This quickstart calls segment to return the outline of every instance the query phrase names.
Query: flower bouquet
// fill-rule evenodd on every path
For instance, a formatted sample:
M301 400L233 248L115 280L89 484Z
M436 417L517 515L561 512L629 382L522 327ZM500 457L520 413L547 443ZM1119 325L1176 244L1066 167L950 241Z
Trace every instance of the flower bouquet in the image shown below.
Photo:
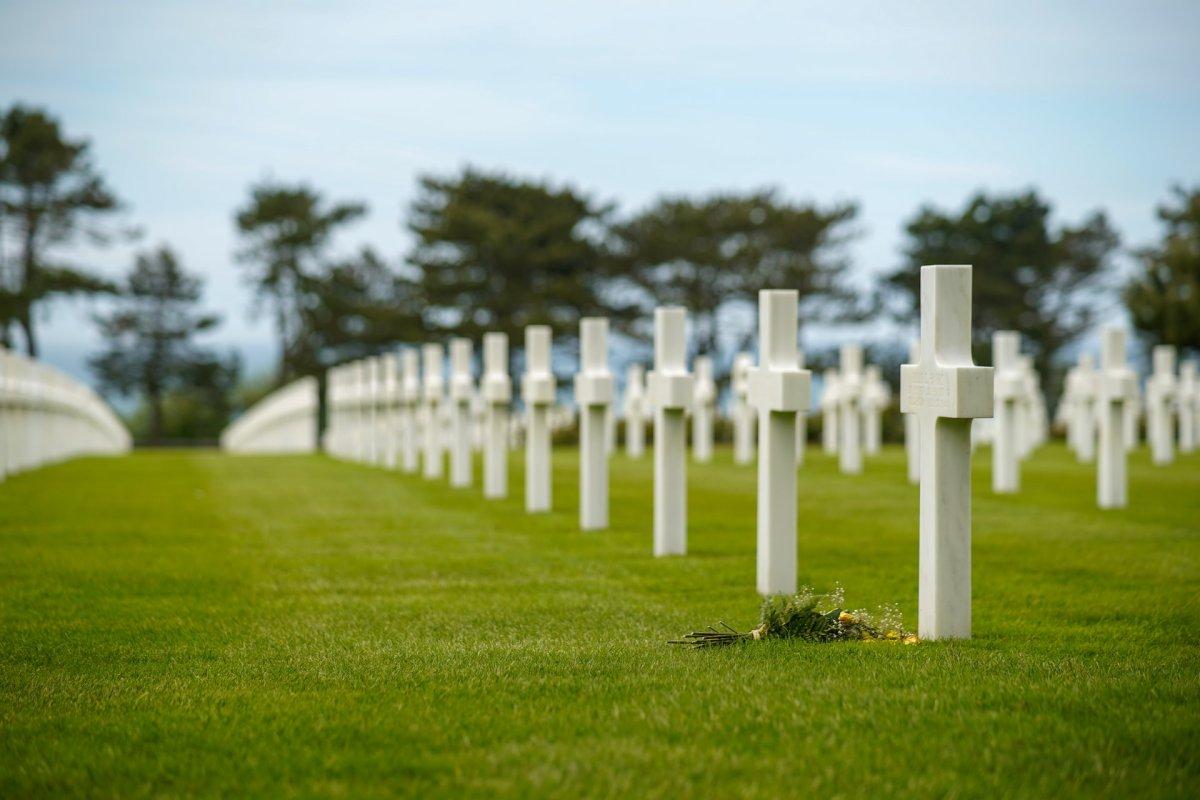
M893 607L886 607L877 613L844 610L841 587L828 594L818 594L806 587L793 595L776 595L765 599L761 605L760 624L750 632L740 632L723 622L718 623L722 629L710 626L707 630L695 631L669 643L699 649L725 646L768 639L797 639L812 643L823 643L841 641L893 641L916 645L918 640L916 635L904 629L899 611Z

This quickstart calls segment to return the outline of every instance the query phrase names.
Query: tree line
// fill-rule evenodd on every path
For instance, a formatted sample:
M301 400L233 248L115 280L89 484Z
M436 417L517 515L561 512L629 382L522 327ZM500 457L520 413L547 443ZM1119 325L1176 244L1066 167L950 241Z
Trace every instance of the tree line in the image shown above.
M1131 251L1139 269L1123 279L1114 267L1122 243L1100 209L1074 223L1053 224L1051 203L1032 190L1009 194L978 191L958 210L921 206L905 224L904 248L895 265L868 287L854 282L847 248L859 234L857 204L797 202L772 189L663 197L629 214L572 186L468 167L453 174L420 176L415 197L399 223L414 243L401 258L388 258L369 246L347 256L332 251L334 237L369 212L361 200L329 198L311 185L268 180L254 184L233 217L240 242L235 257L254 292L255 310L271 316L280 356L271 379L247 386L236 359L196 345L196 337L220 324L219 316L201 310L202 282L167 244L139 253L123 280L110 281L88 264L69 263L63 254L81 240L103 243L132 234L111 224L122 203L92 162L89 141L69 137L45 110L15 104L0 116L0 343L12 348L19 335L28 353L37 356L37 308L63 295L111 295L112 310L95 316L102 347L89 362L103 390L143 398L140 422L143 438L214 436L236 407L289 380L402 343L497 330L509 333L516 359L525 324L549 323L561 340L571 341L582 316L605 315L632 347L647 344L652 307L669 303L687 306L694 322L694 348L727 367L731 352L752 342L752 311L759 288L778 285L799 290L805 322L852 323L886 317L902 324L915 322L919 306L919 266L931 263L974 263L974 316L979 356L986 364L992 331L1016 328L1041 369L1050 375L1068 347L1123 304L1141 341L1200 353L1200 188L1175 187L1157 211L1164 230L1158 243Z

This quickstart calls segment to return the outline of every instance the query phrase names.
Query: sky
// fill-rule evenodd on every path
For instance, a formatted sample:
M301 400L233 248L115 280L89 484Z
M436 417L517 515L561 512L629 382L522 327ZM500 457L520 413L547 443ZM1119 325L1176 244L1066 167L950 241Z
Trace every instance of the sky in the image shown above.
M226 320L207 342L243 353L249 373L268 370L276 351L267 318L254 316L251 294L240 277L232 215L256 180L308 181L333 199L364 199L372 212L334 242L337 252L351 252L366 242L398 260L410 247L401 221L421 173L450 174L466 164L569 184L631 212L662 195L774 187L799 202L860 202L859 237L851 249L859 285L899 264L903 221L924 203L953 210L979 189L1005 193L1035 187L1054 204L1056 221L1074 223L1096 208L1105 210L1127 246L1147 245L1160 233L1153 212L1174 183L1200 184L1200 2L1026 2L600 2L123 2L0 1L0 108L15 102L44 106L61 119L68 134L91 139L95 163L126 204L121 222L145 229L144 247L168 242L206 282L206 303ZM60 301L42 313L44 359L84 378L86 355L96 347L92 302ZM113 277L129 269L131 244L99 250L76 248L71 255ZM829 343L847 332L816 327L805 335Z

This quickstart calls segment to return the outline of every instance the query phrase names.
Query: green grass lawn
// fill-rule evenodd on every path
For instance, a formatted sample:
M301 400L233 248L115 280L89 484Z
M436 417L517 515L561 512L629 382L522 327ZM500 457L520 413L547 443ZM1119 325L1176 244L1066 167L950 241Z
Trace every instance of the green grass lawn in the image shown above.
M207 452L166 452L62 464L0 483L0 796L482 796L1065 797L1197 797L1200 783L1200 455L1156 469L1142 450L1131 460L1131 510L1100 513L1094 504L1094 473L1056 446L1039 451L1025 467L1019 496L992 497L987 451L975 459L973 640L919 645L762 643L703 653L668 647L665 640L722 619L746 630L756 624L754 468L735 468L725 450L711 466L689 465L689 556L651 558L651 462L613 459L612 530L585 534L577 529L575 451L555 451L555 513L533 517L522 512L520 459L512 467L513 500L487 503L479 492L318 457L229 457ZM903 480L903 451L892 447L858 478L839 476L832 460L814 451L799 474L800 576L819 590L841 583L852 608L897 603L914 628L917 584L917 492Z

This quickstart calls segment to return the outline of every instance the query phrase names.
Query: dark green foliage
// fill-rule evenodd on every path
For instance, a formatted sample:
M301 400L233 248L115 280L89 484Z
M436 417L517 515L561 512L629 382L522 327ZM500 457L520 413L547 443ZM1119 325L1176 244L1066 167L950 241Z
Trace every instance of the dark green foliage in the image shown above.
M418 194L411 207L407 224L417 241L407 260L416 269L416 281L425 303L424 320L431 331L479 338L485 330L508 333L511 352L521 349L526 324L549 324L556 336L575 337L580 317L595 313L620 317L629 310L605 294L606 258L602 243L610 209L567 186L559 186L468 168L450 177L422 176Z
M89 271L51 258L54 247L71 243L79 232L87 233L93 243L103 243L108 235L91 223L119 208L117 199L91 163L88 141L68 138L61 132L58 121L42 110L17 104L0 113L0 343L11 345L11 326L18 325L24 334L27 352L35 358L38 352L34 308L57 295L100 293L113 290L111 283Z
M656 305L675 304L686 306L694 323L696 352L719 355L721 342L719 322L722 311L735 304L756 304L759 290L765 287L788 287L800 291L802 320L835 319L855 315L855 295L845 280L849 263L844 252L858 208L851 203L824 208L786 201L773 191L759 191L746 194L719 194L704 198L666 197L612 229L619 285L641 299L644 316Z
M901 320L917 320L919 308L919 269L928 264L973 264L973 330L985 363L989 363L991 333L1004 329L1020 331L1024 347L1034 355L1039 371L1046 374L1059 351L1092 327L1098 297L1119 239L1102 212L1095 212L1077 226L1050 227L1051 206L1034 191L1013 195L989 195L981 192L970 198L960 212L944 212L926 205L906 225L905 263L883 279L882 289L893 301L891 306Z
M247 277L260 301L271 303L281 350L278 381L282 383L304 374L310 374L319 360L313 349L304 318L305 311L315 309L321 302L312 290L326 282L325 266L322 260L326 248L335 231L367 213L365 205L358 202L326 203L320 193L305 184L286 185L267 180L251 187L248 203L235 214L235 222L244 242L237 258L248 266Z
M305 275L300 282L303 303L299 310L301 330L305 339L305 348L299 352L293 366L302 374L318 374L326 367L344 360L378 352L397 342L419 341L424 332L421 316L422 303L413 282L398 273L369 247L354 256L324 264L319 275Z
M1200 188L1186 190L1182 187L1175 187L1172 193L1175 204L1168 203L1160 206L1157 213L1165 228L1161 244L1137 251L1144 269L1126 284L1123 295L1135 328L1148 346L1163 344L1174 345L1185 353L1200 353Z
M216 326L220 317L197 310L202 294L202 280L186 272L170 248L164 246L155 251L138 255L113 312L95 316L105 348L89 361L102 390L123 395L139 395L145 404L144 428L134 431L140 439L189 438L201 428L209 438L228 422L228 391L237 377L237 361L221 359L211 351L195 345L195 336ZM169 396L173 398L174 420L188 420L167 431L163 404ZM209 419L208 423L199 423L196 418Z

